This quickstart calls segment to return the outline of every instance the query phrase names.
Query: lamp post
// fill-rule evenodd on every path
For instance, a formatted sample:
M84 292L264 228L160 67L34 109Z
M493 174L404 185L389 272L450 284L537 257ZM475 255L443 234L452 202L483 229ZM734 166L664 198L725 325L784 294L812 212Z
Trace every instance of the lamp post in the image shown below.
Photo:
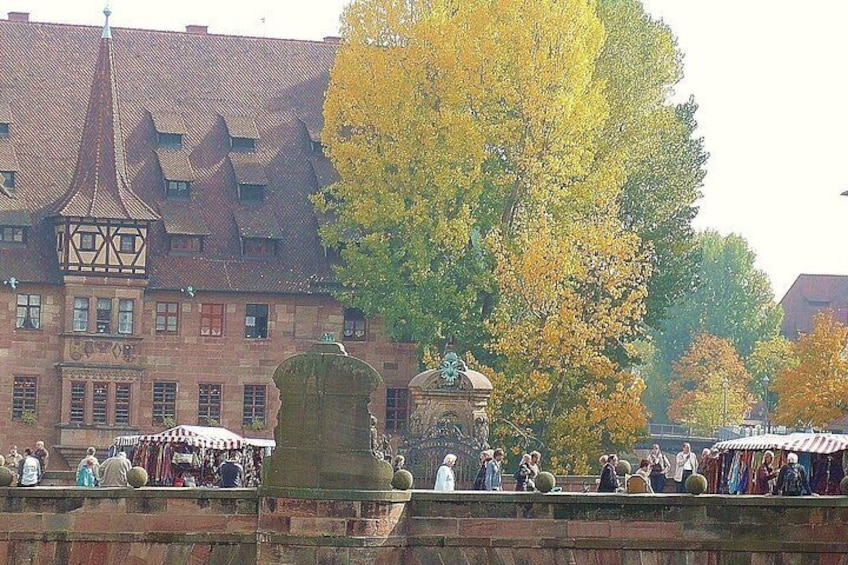
M724 428L727 424L727 399L729 384L728 376L724 376L722 382L723 397L722 398L722 425Z
M763 389L763 423L764 433L768 433L769 423L769 404L768 406L769 398L769 385L770 381L768 376L763 376L761 382Z

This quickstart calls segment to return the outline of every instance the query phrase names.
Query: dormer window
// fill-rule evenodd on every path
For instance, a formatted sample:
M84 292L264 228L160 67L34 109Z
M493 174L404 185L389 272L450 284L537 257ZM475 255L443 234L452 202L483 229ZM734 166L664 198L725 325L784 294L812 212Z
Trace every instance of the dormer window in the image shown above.
M13 193L15 186L15 171L0 171L0 186L7 190L7 192Z
M245 257L264 258L276 256L277 241L271 239L245 238L242 241L242 252Z
M251 138L235 137L230 137L231 145L231 150L235 152L255 152L255 140Z
M26 228L18 226L0 226L0 242L8 243L26 244Z
M120 247L120 251L123 253L134 253L136 250L136 235L119 235Z
M191 190L190 182L186 181L170 180L166 180L166 197L169 199L173 199L186 200L190 198L190 188Z
M79 248L82 251L96 251L96 234L92 233L80 233Z
M241 202L261 202L264 200L265 190L265 185L247 184L239 184L239 198Z
M10 134L10 125L11 124L7 123L0 122L0 139L8 139Z
M192 235L172 235L169 240L169 251L173 253L191 254L196 253L200 253L202 250L202 239L200 236Z
M158 143L160 147L175 148L182 148L182 134L176 133L168 133L158 132Z

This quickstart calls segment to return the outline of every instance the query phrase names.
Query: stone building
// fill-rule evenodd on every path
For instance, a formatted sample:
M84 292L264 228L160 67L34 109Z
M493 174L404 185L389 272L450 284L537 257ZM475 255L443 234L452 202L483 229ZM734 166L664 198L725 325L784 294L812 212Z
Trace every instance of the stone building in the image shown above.
M373 395L371 409L390 434L406 425L408 381L418 370L414 344L393 343L381 337L379 321L369 320L331 298L333 250L321 248L309 195L335 178L320 142L322 103L337 43L214 35L201 26L188 26L185 33L124 29L99 28L31 22L27 13L12 13L0 23L0 348L0 448L4 453L10 443L27 446L40 439L53 448L55 467L74 462L80 448L109 445L115 435L160 430L172 423L219 424L249 436L270 436L279 402L271 379L276 365L329 332L343 339L349 352L375 366L387 383Z

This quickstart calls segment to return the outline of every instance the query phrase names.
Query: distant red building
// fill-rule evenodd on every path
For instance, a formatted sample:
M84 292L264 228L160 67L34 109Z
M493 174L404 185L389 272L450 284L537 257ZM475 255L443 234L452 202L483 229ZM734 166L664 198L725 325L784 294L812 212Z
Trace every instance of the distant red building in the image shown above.
M796 280L781 300L780 304L784 310L784 317L781 329L781 335L796 342L800 334L811 332L812 327L812 320L815 314L821 311L829 310L833 312L836 319L843 323L848 324L848 275L824 275L800 274Z
M55 454L53 467L73 463L83 447L109 445L115 435L158 430L171 423L219 424L249 436L271 436L279 400L271 379L275 366L329 332L344 341L349 352L371 363L386 379L387 387L375 393L371 410L391 433L406 426L406 382L419 371L414 344L389 342L380 335L380 324L332 299L331 250L321 248L309 195L336 178L320 144L323 100L336 43L209 35L205 27L191 26L183 33L36 23L16 12L0 24L0 305L0 450L44 440Z

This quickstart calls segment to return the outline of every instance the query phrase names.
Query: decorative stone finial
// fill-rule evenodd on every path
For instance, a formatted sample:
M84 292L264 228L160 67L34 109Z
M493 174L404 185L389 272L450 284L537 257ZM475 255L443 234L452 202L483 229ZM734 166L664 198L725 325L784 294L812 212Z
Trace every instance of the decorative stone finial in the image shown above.
M109 18L112 12L108 4L108 2L103 12L105 16L105 22L102 35L102 38L111 39L111 32L109 24Z
M440 373L445 385L449 387L456 386L459 382L461 377L460 372L467 372L467 367L462 359L460 359L456 353L450 350L445 356L438 370L436 370Z

